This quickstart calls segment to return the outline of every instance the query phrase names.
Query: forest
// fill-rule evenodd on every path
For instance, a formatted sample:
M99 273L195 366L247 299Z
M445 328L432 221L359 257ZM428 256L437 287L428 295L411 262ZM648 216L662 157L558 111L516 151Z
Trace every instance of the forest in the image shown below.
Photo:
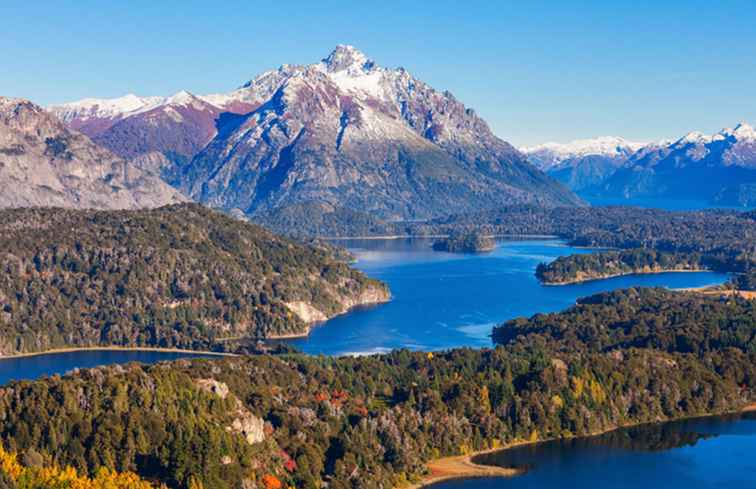
M563 312L516 319L496 328L497 348L477 350L464 348L439 353L402 351L367 357L312 357L295 353L178 361L148 366L135 365L104 367L31 381L15 382L0 389L0 434L6 451L28 465L71 466L90 478L103 468L120 473L133 473L150 482L174 488L254 488L263 489L331 487L335 489L399 487L422 476L428 459L505 446L512 442L587 435L626 425L738 410L756 400L756 303L736 298L719 298L655 289L630 289L588 297Z
M364 300L379 301L389 298L386 286L349 267L329 246L306 246L275 235L261 227L243 222L192 203L151 210L131 211L89 211L54 209L13 209L0 211L0 353L5 354L41 351L59 347L115 345L224 350L234 349L236 340L306 332L309 325L288 306L303 303L329 317L345 311L349 306Z
M597 252L589 254L576 254L560 257L549 263L539 264L536 269L536 275L538 279L547 284L567 284L633 273L651 273L667 271L696 271L718 269L719 263L712 263L700 254L696 253L660 252L652 249L635 248L626 250Z
M300 236L317 236L322 228L329 236L383 235L433 236L442 235L462 235L472 233L497 236L552 236L563 239L571 246L633 250L622 256L628 260L658 258L660 263L647 263L643 266L660 269L678 259L687 260L686 255L695 260L697 256L711 269L748 275L756 266L756 211L740 212L725 210L673 211L632 207L563 207L547 208L523 205L463 214L456 214L420 222L381 222L336 210L327 213L322 207L303 205L297 208L297 216L316 214L317 227L290 225L295 221L268 222L279 232ZM614 259L613 255L606 255L590 260L577 256L564 260L552 271L556 279L567 273L562 279L571 280L567 269L583 272L591 276L631 272L633 267ZM737 283L747 285L751 283L746 278ZM612 270L605 269L608 263L616 265ZM655 254L636 250L654 250Z
M473 253L490 251L494 249L496 245L494 240L490 237L477 233L473 232L471 233L465 233L451 234L450 236L436 240L433 245L433 249L437 251L442 251L452 253Z

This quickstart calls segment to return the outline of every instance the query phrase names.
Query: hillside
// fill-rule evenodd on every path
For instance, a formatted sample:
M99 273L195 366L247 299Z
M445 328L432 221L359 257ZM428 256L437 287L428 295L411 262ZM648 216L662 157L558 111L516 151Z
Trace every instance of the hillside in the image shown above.
M21 209L0 211L0 300L0 354L42 351L60 347L101 345L175 347L198 349L234 349L228 341L307 333L310 325L345 311L355 305L388 300L385 286L348 267L326 248L311 248L276 236L262 228L233 219L193 203L151 210L106 212L53 209Z
M158 206L186 201L185 197L155 176L143 171L92 142L88 137L69 129L51 114L29 101L0 97L0 203L0 207L48 206L83 208L126 209Z
M333 358L292 355L180 361L149 366L106 367L29 382L16 382L0 389L0 434L7 448L27 460L73 466L92 473L101 467L132 472L175 488L225 488L252 487L274 489L282 487L351 489L398 487L420 478L429 459L525 442L595 433L626 425L738 410L755 400L756 361L753 340L756 329L755 302L732 300L725 302L693 294L680 294L658 289L632 289L588 298L566 312L518 319L497 330L508 333L497 349L463 349L433 353L398 351L386 355Z

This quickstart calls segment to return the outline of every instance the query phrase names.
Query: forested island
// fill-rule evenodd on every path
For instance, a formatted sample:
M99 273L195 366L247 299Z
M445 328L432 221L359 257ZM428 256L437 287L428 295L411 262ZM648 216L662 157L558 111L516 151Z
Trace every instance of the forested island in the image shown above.
M459 233L453 234L447 237L436 240L433 244L433 249L437 251L441 251L453 253L475 253L486 252L494 250L496 246L494 239L488 236L472 232L474 233Z
M678 253L658 252L652 249L635 248L627 250L598 252L590 254L577 254L561 257L547 264L543 263L538 265L536 269L536 276L544 283L554 285L563 285L630 274L711 270L713 264L708 264L706 259L697 253Z
M388 287L349 267L329 246L307 246L277 236L263 228L237 220L195 204L184 204L151 210L127 211L95 211L52 209L13 209L0 211L0 323L0 354L6 355L69 347L115 346L181 348L200 350L233 351L240 340L306 334L311 324L347 311L351 306L388 300Z
M280 232L297 236L426 236L475 234L505 236L553 236L563 239L572 246L630 250L619 259L609 254L589 260L576 256L555 264L553 270L543 268L544 276L551 275L555 281L577 282L579 276L590 279L628 273L667 271L667 267L684 270L687 259L701 260L702 268L745 275L756 266L756 211L742 212L723 210L671 211L630 207L564 207L546 208L528 205L513 206L492 210L446 216L421 222L387 222L338 208L326 208L313 204L299 204L296 209L281 209L276 215L286 217L280 221L268 216L262 218L265 223ZM635 263L635 258L642 258L642 265ZM309 226L310 220L318 226Z
M6 454L16 465L0 462L7 487L20 487L17 465L33 473L36 467L74 466L81 476L92 477L106 469L127 475L132 472L153 485L163 483L172 488L232 488L279 489L284 487L391 488L422 479L427 460L522 442L599 433L619 426L739 410L756 400L756 303L736 298L723 299L657 289L630 289L588 297L564 312L517 319L496 328L495 339L501 344L494 349L461 349L433 353L402 351L367 357L312 357L294 354L179 361L148 366L131 365L104 367L32 381L14 382L0 389L0 432Z

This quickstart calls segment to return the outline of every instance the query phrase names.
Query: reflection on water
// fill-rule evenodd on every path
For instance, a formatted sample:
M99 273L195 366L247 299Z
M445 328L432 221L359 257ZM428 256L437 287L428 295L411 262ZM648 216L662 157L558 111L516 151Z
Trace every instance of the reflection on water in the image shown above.
M379 353L395 348L425 349L434 350L460 346L483 347L491 345L490 334L494 325L517 316L561 310L573 304L577 298L603 291L632 286L696 287L725 281L727 276L710 272L629 276L566 286L543 286L534 277L535 266L563 255L593 252L589 250L569 247L557 240L501 240L494 252L478 254L451 254L432 250L433 239L416 238L389 240L345 240L338 243L349 248L357 258L356 266L368 274L389 284L394 298L390 303L358 310L336 318L314 329L308 338L291 340L294 345L308 353L319 354L360 354Z
M480 489L537 487L545 489L571 487L609 487L618 489L643 487L700 489L719 488L756 488L756 463L753 456L756 445L756 413L697 419L622 429L595 437L539 443L476 457L475 461L480 463L528 469L524 475L510 479L488 479L450 481L433 485L434 489Z

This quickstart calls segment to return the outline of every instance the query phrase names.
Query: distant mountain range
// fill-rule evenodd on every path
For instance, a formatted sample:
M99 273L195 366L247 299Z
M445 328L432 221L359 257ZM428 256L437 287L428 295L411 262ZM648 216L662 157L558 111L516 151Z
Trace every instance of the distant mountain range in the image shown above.
M626 162L627 158L645 145L645 143L631 142L619 137L606 136L593 139L577 140L567 144L553 143L548 143L536 146L521 148L521 150L533 164L570 188L575 191L581 191L600 184Z
M575 191L601 197L624 198L630 202L634 199L649 198L704 201L715 205L744 206L756 206L756 129L742 122L733 129L725 129L713 135L692 132L676 140L645 144L629 142L621 138L606 137L565 144L551 143L522 150L534 164Z
M584 205L576 195L531 165L522 153L494 135L482 119L447 92L439 92L402 69L383 69L352 46L338 46L326 59L308 66L287 65L260 75L231 93L201 96L183 92L168 98L128 96L111 100L89 99L50 108L65 123L89 135L97 142L144 169L160 172L164 179L195 200L216 207L252 215L312 201L369 213L385 219L414 219L517 203L552 205Z
M157 177L141 169L92 142L87 136L70 129L50 113L29 101L0 97L0 199L0 207L51 206L77 208L125 209L158 206L187 201L180 193Z

